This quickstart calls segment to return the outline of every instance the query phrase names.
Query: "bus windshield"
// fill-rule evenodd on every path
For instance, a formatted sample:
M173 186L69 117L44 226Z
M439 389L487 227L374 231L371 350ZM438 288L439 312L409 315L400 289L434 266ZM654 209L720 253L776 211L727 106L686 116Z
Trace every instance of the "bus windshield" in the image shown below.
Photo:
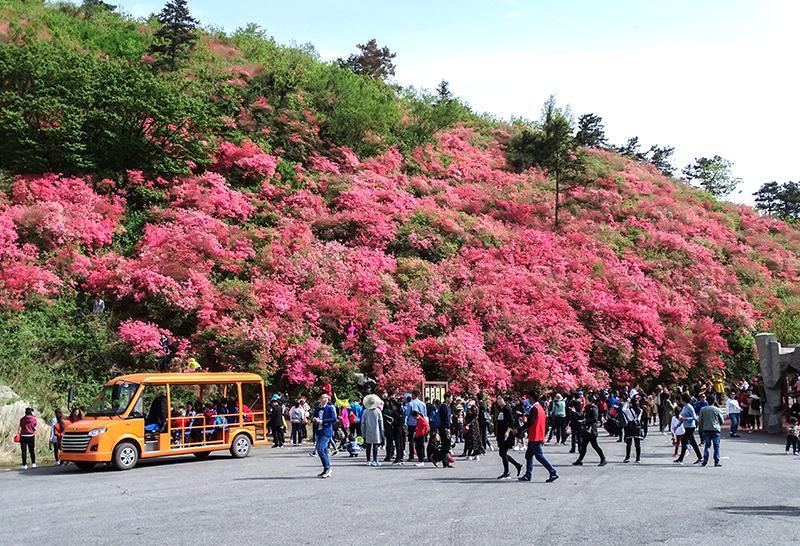
M105 386L99 395L92 404L86 414L88 416L98 417L99 416L112 416L119 415L125 412L138 389L139 385L135 383L131 383L123 382Z

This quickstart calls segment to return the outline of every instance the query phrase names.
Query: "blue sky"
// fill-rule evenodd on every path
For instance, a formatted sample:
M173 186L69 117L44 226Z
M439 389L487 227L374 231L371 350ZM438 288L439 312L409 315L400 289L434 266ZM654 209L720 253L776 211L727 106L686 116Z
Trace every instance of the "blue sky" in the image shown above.
M501 116L537 117L543 101L553 93L577 115L593 111L603 116L611 142L619 143L636 134L645 145L658 144L676 146L675 164L681 167L696 156L720 154L734 162L734 172L744 180L742 191L731 200L752 203L751 193L764 181L800 179L794 128L800 126L800 111L796 99L800 77L796 68L800 46L793 36L800 18L800 0L606 0L384 1L329 0L325 1L189 0L189 7L203 25L211 25L231 31L250 22L258 23L281 43L313 43L324 60L346 55L371 37L396 52L397 80L403 84L432 89L441 78L450 81L451 89L478 110ZM159 11L163 2L115 0L122 9L138 17Z

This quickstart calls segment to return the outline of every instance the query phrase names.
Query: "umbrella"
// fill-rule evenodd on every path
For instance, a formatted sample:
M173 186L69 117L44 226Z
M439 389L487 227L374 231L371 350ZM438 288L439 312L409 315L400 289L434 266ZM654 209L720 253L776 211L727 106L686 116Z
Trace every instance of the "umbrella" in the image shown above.
M363 400L363 406L367 409L372 409L381 405L382 401L379 396L374 394L370 394L365 396Z

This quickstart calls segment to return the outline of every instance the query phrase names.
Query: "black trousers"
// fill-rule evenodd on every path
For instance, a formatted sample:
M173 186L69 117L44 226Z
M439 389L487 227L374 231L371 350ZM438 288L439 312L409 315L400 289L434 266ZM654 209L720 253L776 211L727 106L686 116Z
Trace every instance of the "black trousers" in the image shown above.
M414 425L407 425L407 431L409 447L409 461L413 460L415 456L415 444L414 437L416 426Z
M393 459L394 455L394 438L391 433L387 433L384 438L385 442L385 456L384 461L387 462Z
M394 461L397 462L402 462L404 457L405 448L406 440L405 430L401 429L395 432L394 437L395 456Z
M442 462L444 467L450 467L449 458L449 452L451 448L451 443L450 432L449 427L443 426L439 428L439 434L441 442L441 447L444 457Z
M32 464L36 464L35 445L35 436L20 436L20 445L22 453L22 464L27 466L27 456L26 449L28 453L29 451L31 462Z
M604 454L597 442L597 437L593 435L583 435L581 439L578 461L582 461L585 457L588 446L591 445L596 452L599 456L601 461L605 460Z
M695 438L694 435L695 428L685 428L685 434L681 438L681 451L679 456L678 461L683 461L685 454L688 449L688 445L691 445L698 459L702 458L701 453Z
M625 438L626 448L626 454L625 459L630 459L631 447L633 442L635 445L636 461L639 461L641 456L641 439L637 437L633 438Z
M576 422L570 422L571 434L571 447L570 451L573 452L576 450L576 447L579 447L581 442L579 428L579 424Z
M379 444L375 443L365 443L366 459L368 461L373 461L377 462L378 450Z
M507 440L498 440L499 455L503 465L503 474L509 474L509 462L516 468L519 469L522 465L516 461L512 457L508 455L509 450L514 447L515 439L512 437Z
M416 449L416 453L419 462L424 462L425 456L425 437L415 437L413 444ZM409 456L413 457L413 453Z

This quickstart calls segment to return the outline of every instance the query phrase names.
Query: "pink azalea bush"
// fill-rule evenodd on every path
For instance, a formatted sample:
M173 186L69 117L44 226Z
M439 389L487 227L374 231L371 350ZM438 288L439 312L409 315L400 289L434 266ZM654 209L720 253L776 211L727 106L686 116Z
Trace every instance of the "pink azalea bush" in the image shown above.
M751 208L717 202L644 166L604 151L587 150L592 182L567 192L560 231L553 231L552 181L543 172L512 173L505 164L501 132L478 132L458 126L405 157L394 147L374 158L360 158L347 148L320 145L317 122L311 115L271 120L267 128L291 132L307 160L277 174L282 151L266 151L253 141L221 142L207 171L175 179L153 179L133 170L120 182L48 175L18 178L0 201L0 306L20 309L31 297L52 297L71 289L104 296L119 325L118 335L135 356L154 354L162 332L210 370L252 370L289 387L312 388L360 370L388 388L410 389L422 379L450 381L455 392L546 385L569 388L648 380L679 380L722 367L735 350L747 356L755 329L767 328L798 291L800 233L784 223L759 216ZM137 242L126 250L115 243L132 211L123 199L135 190L164 197L138 212L144 220ZM261 124L272 108L262 97L254 99L237 122Z

